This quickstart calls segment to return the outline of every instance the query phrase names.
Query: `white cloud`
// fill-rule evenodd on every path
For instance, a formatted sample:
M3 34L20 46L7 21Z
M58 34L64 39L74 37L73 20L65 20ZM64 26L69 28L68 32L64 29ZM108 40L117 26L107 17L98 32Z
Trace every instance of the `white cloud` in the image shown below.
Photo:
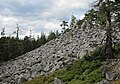
M17 18L11 17L3 17L2 19L3 23L7 23L11 24L15 22L19 21L18 20ZM12 22L12 23L11 23L11 22Z
M83 8L83 9L88 7L88 0L62 0L56 1L58 0L53 0L54 4L56 7L59 7L63 9L77 8Z
M19 24L22 31L23 32L20 32L21 37L23 37L25 35L29 35L29 30L32 30L34 35L40 34L41 32L45 32L47 35L49 31L54 30L52 31L59 30L59 31L61 30L60 26L59 26L62 21L65 20L69 21L70 17L70 16L72 13L76 15L78 19L79 17L80 19L84 17L84 13L90 8L89 5L89 3L93 2L93 0L28 0L2 0L0 4L0 24L1 22L0 27L3 28L1 27L6 27L6 34L8 35L12 33L12 32L16 30L16 24ZM2 29L0 29L1 32Z

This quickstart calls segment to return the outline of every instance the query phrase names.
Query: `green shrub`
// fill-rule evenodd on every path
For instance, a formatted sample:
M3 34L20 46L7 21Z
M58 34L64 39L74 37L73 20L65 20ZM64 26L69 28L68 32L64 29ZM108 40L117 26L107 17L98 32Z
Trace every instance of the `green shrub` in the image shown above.
M87 75L92 71L90 69L86 69L83 74L83 75Z
M75 74L71 69L70 71L66 71L62 74L59 76L58 77L64 81L62 82L68 81L72 81L70 80L74 79Z
M60 79L65 83L63 84L92 84L100 81L101 79L102 81L102 76L101 74L103 69L101 61L98 59L91 60L86 60L86 58L83 59L81 59L72 63L73 64L67 65L62 69L55 71L52 75L48 76L41 76L37 78L36 78L31 81L27 83L24 84L38 84L37 82L39 82L39 84L51 84L53 83L55 77L59 78ZM91 55L93 55L94 57L98 57L94 55L99 55L98 52L99 54L99 49L93 52L91 52ZM89 56L91 57L93 56ZM88 56L87 58L88 59Z
M102 76L101 72L103 69L103 67L100 67L100 68L93 71L89 74L87 75L85 75L85 80L89 81L90 83L99 82L101 79L102 81Z
M74 77L74 79L80 79L80 75L76 74Z
M100 60L101 62L104 58L103 54L104 48L104 46L100 46L102 47L97 47L96 50L95 50L91 52L89 53L91 54L86 54L83 59L89 61L96 60Z

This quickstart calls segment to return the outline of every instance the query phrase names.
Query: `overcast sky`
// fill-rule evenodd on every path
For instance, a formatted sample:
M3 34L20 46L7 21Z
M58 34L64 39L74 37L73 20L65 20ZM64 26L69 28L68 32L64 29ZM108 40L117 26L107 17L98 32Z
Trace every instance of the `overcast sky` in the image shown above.
M79 19L83 18L84 17L84 13L86 13L89 8L90 10L90 3L91 3L95 0L0 0L0 32L1 32L3 27L5 27L5 31L6 35L13 33L13 31L16 31L16 24L19 24L21 30L20 35L20 37L27 35L29 35L30 30L32 30L32 34L36 36L36 35L40 35L41 32L47 33L51 31L51 30L54 31L58 30L61 31L61 29L60 24L63 20L68 21L70 20L70 16L73 14L74 15Z

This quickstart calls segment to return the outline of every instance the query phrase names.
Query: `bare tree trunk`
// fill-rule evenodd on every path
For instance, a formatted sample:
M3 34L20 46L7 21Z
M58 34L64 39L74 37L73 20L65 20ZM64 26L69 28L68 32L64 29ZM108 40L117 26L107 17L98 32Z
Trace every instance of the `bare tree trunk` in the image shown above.
M111 23L111 18L110 11L108 7L109 7L109 0L107 0L106 3L106 33L107 35L105 47L105 51L106 57L104 58L113 58L114 54L113 56L112 47L112 41L111 30L112 32Z

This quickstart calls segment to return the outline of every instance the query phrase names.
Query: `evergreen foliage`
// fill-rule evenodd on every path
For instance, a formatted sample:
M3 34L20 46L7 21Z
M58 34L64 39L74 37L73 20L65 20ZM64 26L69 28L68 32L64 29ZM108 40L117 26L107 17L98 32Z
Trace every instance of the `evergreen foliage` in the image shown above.
M51 31L48 36L47 39L47 41L49 41L56 38L58 36L57 33L58 35L57 31L55 35L55 33Z
M104 53L101 55L105 58L104 59L110 58L114 58L115 56L114 57L113 47L116 43L116 39L118 41L119 39L115 37L119 36L119 34L120 28L119 30L120 24L120 2L116 0L115 1L111 0L98 0L95 2L97 2L94 6L94 8L90 10L85 14L85 18L82 20L89 22L91 26L100 28L104 29L106 32L106 33L104 37L106 38L102 39L106 41L101 53Z
M62 27L63 31L63 32L67 29L68 25L68 22L64 21L61 22L63 23L59 25Z
M24 39L22 39L11 37L1 37L0 40L0 63L13 59L13 60L17 57L30 51L41 46L42 45L46 44L45 43L54 39L59 35L58 31L55 32L57 33L52 32L48 35L48 39L44 33L41 34L41 37L36 38L38 39L27 37L29 36L25 36Z

